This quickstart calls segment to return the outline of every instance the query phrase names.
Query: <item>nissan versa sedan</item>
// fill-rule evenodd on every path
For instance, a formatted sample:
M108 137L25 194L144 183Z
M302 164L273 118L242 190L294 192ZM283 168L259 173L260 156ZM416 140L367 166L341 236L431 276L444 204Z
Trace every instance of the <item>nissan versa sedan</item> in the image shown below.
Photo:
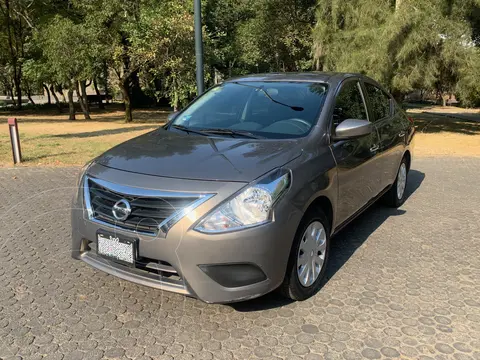
M72 256L100 270L132 282L195 297L209 303L225 303L254 298L277 289L292 300L303 300L314 294L321 286L330 253L330 242L333 235L379 198L396 208L405 202L407 180L412 158L414 126L392 97L376 82L362 75L335 73L302 73L254 75L228 80L204 93L179 113L172 114L165 126L116 146L86 165L80 176L72 210Z

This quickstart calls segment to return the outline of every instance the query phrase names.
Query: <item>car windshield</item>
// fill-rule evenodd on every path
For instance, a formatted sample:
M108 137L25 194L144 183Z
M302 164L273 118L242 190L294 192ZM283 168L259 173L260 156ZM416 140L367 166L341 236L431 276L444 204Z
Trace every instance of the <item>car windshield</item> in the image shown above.
M200 97L176 117L170 126L177 131L184 131L199 135L218 134L224 136L233 136L268 138L285 138L300 137L306 135L315 124L323 106L328 86L324 83L292 82L227 82L213 88Z

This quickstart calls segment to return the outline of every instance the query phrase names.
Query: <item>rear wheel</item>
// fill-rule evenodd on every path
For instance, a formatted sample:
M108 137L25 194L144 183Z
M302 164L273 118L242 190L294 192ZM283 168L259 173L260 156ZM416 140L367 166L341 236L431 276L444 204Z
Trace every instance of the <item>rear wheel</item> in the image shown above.
M280 288L283 295L293 300L305 300L317 292L321 285L321 281L325 274L329 251L330 236L329 225L327 218L321 210L315 210L306 214L297 231L291 251L286 274L284 281Z
M408 177L408 165L406 157L404 157L400 165L395 182L389 190L384 196L384 203L388 206L396 208L400 206L405 202L406 198L406 188Z

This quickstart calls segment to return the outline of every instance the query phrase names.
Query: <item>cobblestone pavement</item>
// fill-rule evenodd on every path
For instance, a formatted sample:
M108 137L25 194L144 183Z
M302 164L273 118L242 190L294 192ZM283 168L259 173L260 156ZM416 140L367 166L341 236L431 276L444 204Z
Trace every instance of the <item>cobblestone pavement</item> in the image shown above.
M98 359L102 358L141 359L246 359L250 358L323 359L373 359L396 358L421 359L480 359L480 159L424 158L415 160L410 176L409 199L400 210L392 210L376 205L338 235L332 247L333 260L329 265L329 279L318 294L305 302L287 303L274 294L236 305L208 305L197 300L132 284L102 273L69 258L69 207L78 168L0 169L0 358L49 359Z

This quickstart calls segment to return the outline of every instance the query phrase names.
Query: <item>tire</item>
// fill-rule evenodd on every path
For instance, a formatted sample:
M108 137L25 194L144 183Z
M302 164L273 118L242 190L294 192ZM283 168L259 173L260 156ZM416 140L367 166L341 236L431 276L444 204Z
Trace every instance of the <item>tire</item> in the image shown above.
M302 301L314 295L320 288L326 271L328 260L330 244L330 223L324 213L319 208L306 213L298 228L295 236L290 254L285 278L279 289L283 296L296 301ZM306 284L302 284L299 273L300 269L305 270L304 265L300 264L299 260L301 256L300 249L304 250L303 255L308 259L317 261L321 261L321 257L318 253L323 252L323 262L315 280L315 272L308 271L310 276L314 275ZM307 246L311 242L304 241L304 237L307 229L317 231L320 223L323 228L324 237L321 232L314 247ZM315 254L316 249L318 250L317 257L315 259L311 256L312 252ZM306 248L311 249L310 256L305 252ZM323 243L324 238L324 246L317 247L318 243ZM309 269L313 269L312 265ZM301 278L305 281L305 277ZM316 271L319 268L315 267Z
M384 196L382 200L384 204L388 206L393 208L397 208L401 206L405 202L406 198L406 186L408 182L408 165L406 157L404 157L401 162L399 168L397 172L397 176L394 183ZM402 185L403 182L403 189L401 192L399 189Z

